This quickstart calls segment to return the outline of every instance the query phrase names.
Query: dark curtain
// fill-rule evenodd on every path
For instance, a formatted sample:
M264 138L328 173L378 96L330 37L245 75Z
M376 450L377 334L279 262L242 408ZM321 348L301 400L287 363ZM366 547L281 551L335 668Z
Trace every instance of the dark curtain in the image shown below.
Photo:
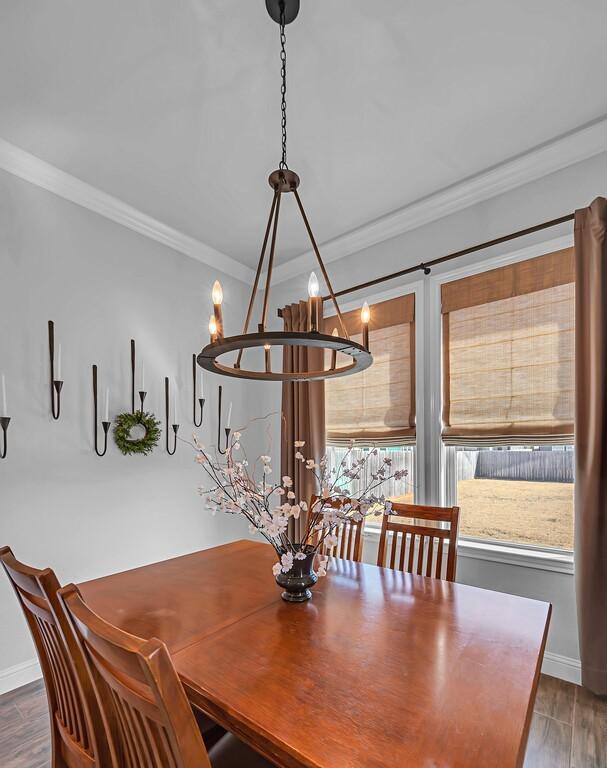
M575 215L576 299L575 351L576 361L576 411L575 430L576 452L575 496L575 568L578 620L583 685L598 695L607 695L607 360L607 199L598 197L588 208L577 211Z
M318 464L326 451L324 380L313 382L287 382L282 384L281 473L281 477L288 474L293 480L293 489L297 501L302 500L310 503L311 496L319 491L314 474L306 468L303 462L295 459L295 440L305 440L305 446L300 449L305 458L313 458ZM322 370L324 366L324 353L322 349L307 347L284 347L283 356L283 371L290 372L305 370ZM307 302L303 301L286 306L282 311L285 331L305 331L307 327ZM306 516L303 512L298 520L292 520L292 536L299 537L305 526Z

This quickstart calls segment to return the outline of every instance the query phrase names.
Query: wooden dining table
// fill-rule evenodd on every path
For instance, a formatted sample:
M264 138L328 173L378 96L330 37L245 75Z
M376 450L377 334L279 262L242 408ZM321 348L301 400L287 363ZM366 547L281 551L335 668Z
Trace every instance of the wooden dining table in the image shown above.
M285 603L270 571L277 557L268 545L242 540L79 584L86 601L102 617L136 635L165 641L190 701L280 767L299 768L514 768L522 765L551 611L548 603L334 558L326 577L319 579L310 601L302 604Z

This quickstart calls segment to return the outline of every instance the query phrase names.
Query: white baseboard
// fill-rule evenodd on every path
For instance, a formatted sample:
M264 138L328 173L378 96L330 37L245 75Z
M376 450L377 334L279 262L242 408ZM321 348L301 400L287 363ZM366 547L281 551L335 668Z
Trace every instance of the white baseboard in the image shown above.
M581 664L580 660L545 651L542 667L542 672L548 675L579 685L581 684Z
M18 664L0 671L0 695L20 687L36 680L42 677L42 673L38 659L33 659L28 661Z

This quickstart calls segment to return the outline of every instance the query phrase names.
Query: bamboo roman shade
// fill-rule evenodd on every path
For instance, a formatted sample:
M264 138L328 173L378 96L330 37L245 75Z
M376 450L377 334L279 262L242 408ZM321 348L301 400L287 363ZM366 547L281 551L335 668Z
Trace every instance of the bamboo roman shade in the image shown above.
M369 329L370 346L374 361L370 368L352 376L327 380L325 386L327 440L333 444L352 439L379 444L401 444L415 442L415 312L414 293L372 305ZM349 336L355 341L362 342L360 310L343 314ZM324 320L325 332L330 334L340 324L335 316ZM328 352L326 365L330 356Z
M505 444L570 442L573 438L574 406L574 297L575 277L574 250L570 248L444 284L442 288L443 344L443 438L446 443L458 445L480 443Z

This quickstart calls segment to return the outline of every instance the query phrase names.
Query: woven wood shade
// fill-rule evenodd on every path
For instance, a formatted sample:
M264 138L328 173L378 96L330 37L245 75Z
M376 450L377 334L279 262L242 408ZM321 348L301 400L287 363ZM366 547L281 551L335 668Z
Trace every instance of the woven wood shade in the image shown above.
M410 294L373 305L369 327L370 348L374 359L373 365L367 370L344 379L326 380L325 385L327 440L333 443L345 442L351 439L379 444L413 443L415 439L415 310L414 295ZM349 336L356 341L362 341L360 310L343 314ZM324 331L330 334L337 325L336 317L329 317L324 320ZM330 354L326 353L325 366L329 365Z
M506 444L571 442L573 438L574 392L574 304L575 270L573 249L567 249L442 285L443 341L443 438L449 444Z

